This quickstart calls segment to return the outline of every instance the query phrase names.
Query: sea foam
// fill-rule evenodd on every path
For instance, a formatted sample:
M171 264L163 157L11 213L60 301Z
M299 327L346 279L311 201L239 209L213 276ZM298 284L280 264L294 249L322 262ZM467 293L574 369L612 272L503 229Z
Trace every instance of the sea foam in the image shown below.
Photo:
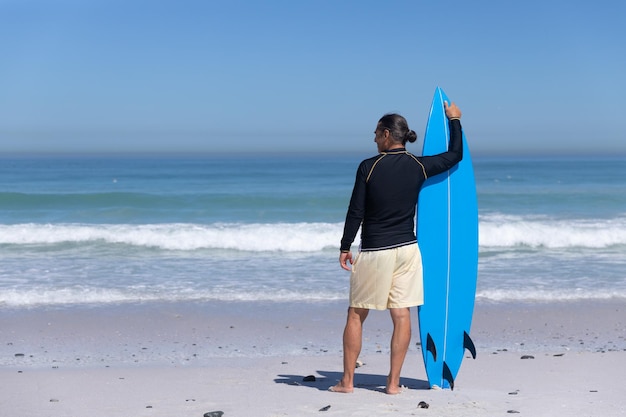
M543 216L525 216L503 215L491 215L481 216L479 238L480 246L487 248L513 248L523 246L535 248L539 247L554 248L603 248L626 245L626 217L622 217L610 219L553 219Z
M126 245L166 250L187 251L206 249L217 249L259 252L316 252L328 249L338 249L343 228L343 223L226 223L204 224L177 223L136 225L114 224L32 224L0 225L0 245L56 245L69 243ZM513 249L522 247L539 248L608 248L626 245L626 217L607 219L587 219L557 220L544 217L502 215L481 215L479 229L479 241L481 250L492 248L508 248ZM360 239L357 235L355 247Z
M169 250L187 251L202 249L219 249L261 252L268 251L301 252L315 252L330 248L338 247L343 225L326 223L228 224L219 224L206 225L192 224L109 225L71 224L25 224L0 226L0 244L11 245L53 245L69 243L120 244Z

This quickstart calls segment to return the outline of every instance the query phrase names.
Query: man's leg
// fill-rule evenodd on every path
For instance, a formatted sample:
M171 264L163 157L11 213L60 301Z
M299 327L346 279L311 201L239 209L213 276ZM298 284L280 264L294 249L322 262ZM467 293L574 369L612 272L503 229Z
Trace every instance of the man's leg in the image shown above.
M357 308L349 307L346 324L344 331L343 338L344 361L343 359L344 372L341 381L336 385L329 389L334 392L349 393L353 392L354 384L354 377L355 367L361 350L362 342L362 330L363 324L369 313L368 309Z
M391 308L390 313L393 323L394 328L391 343L390 370L387 381L386 392L389 394L398 394L400 391L400 374L410 342L411 336L411 327L410 308Z

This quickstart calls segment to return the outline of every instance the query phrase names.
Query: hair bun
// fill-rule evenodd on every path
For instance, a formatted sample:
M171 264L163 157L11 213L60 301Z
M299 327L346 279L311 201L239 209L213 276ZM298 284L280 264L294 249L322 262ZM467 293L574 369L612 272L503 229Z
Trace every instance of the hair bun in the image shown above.
M417 135L414 130L409 129L407 133L405 135L405 140L411 143L414 143L417 139Z

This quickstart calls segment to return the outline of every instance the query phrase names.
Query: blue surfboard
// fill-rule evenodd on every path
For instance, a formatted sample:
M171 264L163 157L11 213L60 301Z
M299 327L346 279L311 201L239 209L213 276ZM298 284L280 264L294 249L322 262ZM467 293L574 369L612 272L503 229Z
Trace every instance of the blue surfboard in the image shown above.
M478 251L478 210L475 184L471 156L463 133L463 160L452 169L428 179L419 194L416 232L422 256L424 280L424 304L418 308L421 345L428 380L431 387L452 388L467 348L475 359L477 352L469 335L474 307L477 277ZM442 89L436 88L424 137L423 155L433 155L448 150L449 128L443 102L450 102Z

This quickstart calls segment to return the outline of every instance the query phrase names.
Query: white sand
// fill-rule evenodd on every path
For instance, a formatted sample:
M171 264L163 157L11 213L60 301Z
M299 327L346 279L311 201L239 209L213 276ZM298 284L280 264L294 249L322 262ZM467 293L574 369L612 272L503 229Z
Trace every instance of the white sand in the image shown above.
M0 416L200 416L209 411L223 410L225 416L295 416L318 415L362 416L384 415L477 416L516 415L508 411L517 411L522 416L626 416L626 399L622 379L626 372L626 308L622 301L544 305L477 305L472 334L478 349L477 360L465 359L453 390L427 390L419 346L412 344L403 372L404 393L394 397L381 393L388 367L388 341L391 325L386 313L372 313L366 324L362 361L366 364L357 370L357 386L353 394L339 394L326 391L341 377L341 335L345 310L342 304L316 305L180 304L18 311L3 310L0 316ZM303 382L306 375L315 375L316 382ZM429 404L429 409L417 408L422 400ZM418 333L414 323L414 343ZM529 354L535 359L520 359Z

